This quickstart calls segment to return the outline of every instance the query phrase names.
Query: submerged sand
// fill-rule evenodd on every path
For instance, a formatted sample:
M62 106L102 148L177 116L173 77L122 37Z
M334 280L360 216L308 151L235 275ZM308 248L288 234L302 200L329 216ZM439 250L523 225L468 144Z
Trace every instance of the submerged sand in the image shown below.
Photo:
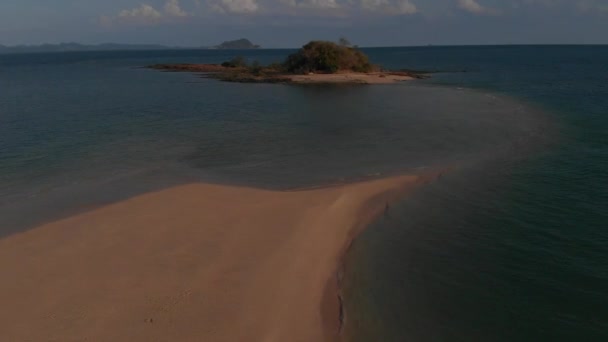
M312 342L338 340L339 305L335 274L342 253L358 229L385 210L386 204L426 180L416 176L397 177L312 190L282 192L227 186L200 184L187 185L147 194L43 226L0 240L0 330L3 341L307 341Z

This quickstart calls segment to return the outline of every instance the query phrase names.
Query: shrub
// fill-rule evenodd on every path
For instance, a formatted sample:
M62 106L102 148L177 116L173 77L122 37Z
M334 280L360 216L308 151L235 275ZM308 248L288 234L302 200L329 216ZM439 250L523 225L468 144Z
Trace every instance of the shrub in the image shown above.
M278 72L282 72L286 71L285 69L285 65L282 63L271 63L265 68L271 71Z
M238 57L235 57L229 61L224 62L221 64L223 67L234 68L240 68L247 67L247 61L244 57L240 56L236 56Z
M262 74L263 68L258 61L254 61L249 67L249 73L250 71L253 75L258 76Z
M357 49L347 46L343 46L332 42L322 41L312 41L305 45L298 51L288 57L284 64L286 71L294 73L308 73L312 72L331 73L342 71L370 72L373 68L366 55Z

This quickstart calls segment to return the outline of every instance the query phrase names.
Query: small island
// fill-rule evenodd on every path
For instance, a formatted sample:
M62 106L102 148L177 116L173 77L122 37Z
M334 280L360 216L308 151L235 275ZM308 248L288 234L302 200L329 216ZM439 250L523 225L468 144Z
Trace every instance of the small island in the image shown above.
M264 66L257 62L248 63L244 57L236 57L221 64L158 64L147 67L154 69L166 71L180 71L201 73L207 77L229 82L256 83L322 84L327 83L354 84L384 84L423 78L427 77L424 73L405 70L385 70L378 66L372 64L367 56L359 49L346 44L342 44L326 41L311 41L296 52L288 56L284 62Z
M239 39L230 41L226 41L218 45L213 47L215 49L256 49L260 48L260 46L252 43L250 40L243 38Z

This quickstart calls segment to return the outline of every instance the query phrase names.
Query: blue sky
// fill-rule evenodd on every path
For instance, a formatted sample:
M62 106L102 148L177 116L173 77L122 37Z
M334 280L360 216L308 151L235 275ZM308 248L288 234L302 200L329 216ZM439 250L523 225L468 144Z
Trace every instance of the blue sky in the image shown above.
M73 41L87 43L115 42L124 43L154 43L185 46L214 45L224 40L245 37L266 47L296 47L311 39L335 39L344 35L355 43L364 46L483 44L528 44L547 43L608 44L608 0L102 0L0 0L0 44L10 45Z

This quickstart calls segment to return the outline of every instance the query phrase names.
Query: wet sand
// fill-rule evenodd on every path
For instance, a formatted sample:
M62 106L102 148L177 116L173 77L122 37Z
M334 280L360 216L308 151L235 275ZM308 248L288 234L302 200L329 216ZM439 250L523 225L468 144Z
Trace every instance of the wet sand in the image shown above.
M376 216L384 213L388 204L431 178L416 176L396 177L317 189L283 192L207 184L191 184L147 194L32 229L0 240L0 324L3 341L334 341L339 339L340 311L335 274L342 254L354 236Z
M382 72L364 73L347 72L349 73L321 74L299 75L293 75L287 76L291 83L300 84L338 83L337 84L343 83L350 84L389 84L398 82L414 80L414 77L401 73Z

